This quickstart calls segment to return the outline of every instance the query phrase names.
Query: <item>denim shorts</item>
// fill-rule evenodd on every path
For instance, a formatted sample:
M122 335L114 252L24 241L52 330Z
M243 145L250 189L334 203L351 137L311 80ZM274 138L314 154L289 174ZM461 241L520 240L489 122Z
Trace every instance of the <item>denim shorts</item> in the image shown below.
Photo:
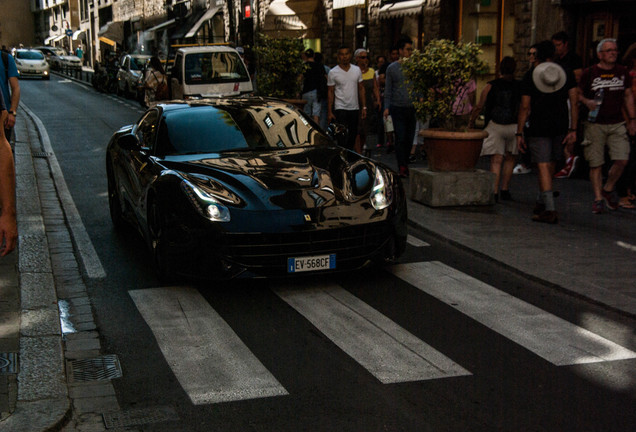
M302 94L302 99L307 101L303 109L305 113L309 116L314 117L320 117L321 113L321 103L318 98L317 90L313 90L306 93Z

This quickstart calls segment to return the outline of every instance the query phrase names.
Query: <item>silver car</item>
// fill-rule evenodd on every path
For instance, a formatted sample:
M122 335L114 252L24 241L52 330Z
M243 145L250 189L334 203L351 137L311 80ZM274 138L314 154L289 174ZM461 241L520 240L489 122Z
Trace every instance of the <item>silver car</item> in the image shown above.
M151 55L133 54L127 54L121 59L120 66L117 75L117 90L118 94L123 94L129 97L137 97L138 82L143 72L144 66Z
M15 53L15 62L20 78L25 77L40 77L46 80L50 79L50 71L49 66L43 53L39 50L23 49L18 49Z

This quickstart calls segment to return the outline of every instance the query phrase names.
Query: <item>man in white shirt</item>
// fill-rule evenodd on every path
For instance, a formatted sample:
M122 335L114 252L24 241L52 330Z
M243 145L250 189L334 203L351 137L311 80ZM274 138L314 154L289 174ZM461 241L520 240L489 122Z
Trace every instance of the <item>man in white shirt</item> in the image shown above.
M329 71L327 84L328 86L328 118L329 122L335 121L342 124L346 127L348 132L344 147L353 150L357 133L359 119L366 119L365 92L362 82L362 74L359 67L351 64L351 49L345 46L340 46L337 53L338 65Z

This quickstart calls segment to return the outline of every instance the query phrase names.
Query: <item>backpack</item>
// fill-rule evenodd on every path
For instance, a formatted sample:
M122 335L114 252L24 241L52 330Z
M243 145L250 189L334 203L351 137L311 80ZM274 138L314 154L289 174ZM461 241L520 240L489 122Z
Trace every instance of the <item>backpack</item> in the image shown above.
M167 100L170 99L170 91L168 86L166 82L166 78L165 75L162 75L162 81L157 83L158 84L155 90L155 98L154 96L155 101ZM154 76L154 71L153 74ZM156 74L155 77L156 79Z
M486 109L486 123L490 120L502 125L515 124L517 121L518 110L520 102L520 87L518 81L506 82L502 80L491 81L492 88L487 96Z

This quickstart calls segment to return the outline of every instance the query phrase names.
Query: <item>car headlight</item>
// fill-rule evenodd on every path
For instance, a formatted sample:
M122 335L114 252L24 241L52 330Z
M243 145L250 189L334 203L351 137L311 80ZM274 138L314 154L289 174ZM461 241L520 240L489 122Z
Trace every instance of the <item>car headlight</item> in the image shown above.
M202 216L212 221L219 222L230 222L230 213L228 208L222 204L214 197L209 194L186 179L183 179L181 183L181 187L190 201Z
M374 183L370 195L370 200L373 207L377 210L381 210L391 205L393 198L393 191L388 177L385 171L379 167L376 166Z

